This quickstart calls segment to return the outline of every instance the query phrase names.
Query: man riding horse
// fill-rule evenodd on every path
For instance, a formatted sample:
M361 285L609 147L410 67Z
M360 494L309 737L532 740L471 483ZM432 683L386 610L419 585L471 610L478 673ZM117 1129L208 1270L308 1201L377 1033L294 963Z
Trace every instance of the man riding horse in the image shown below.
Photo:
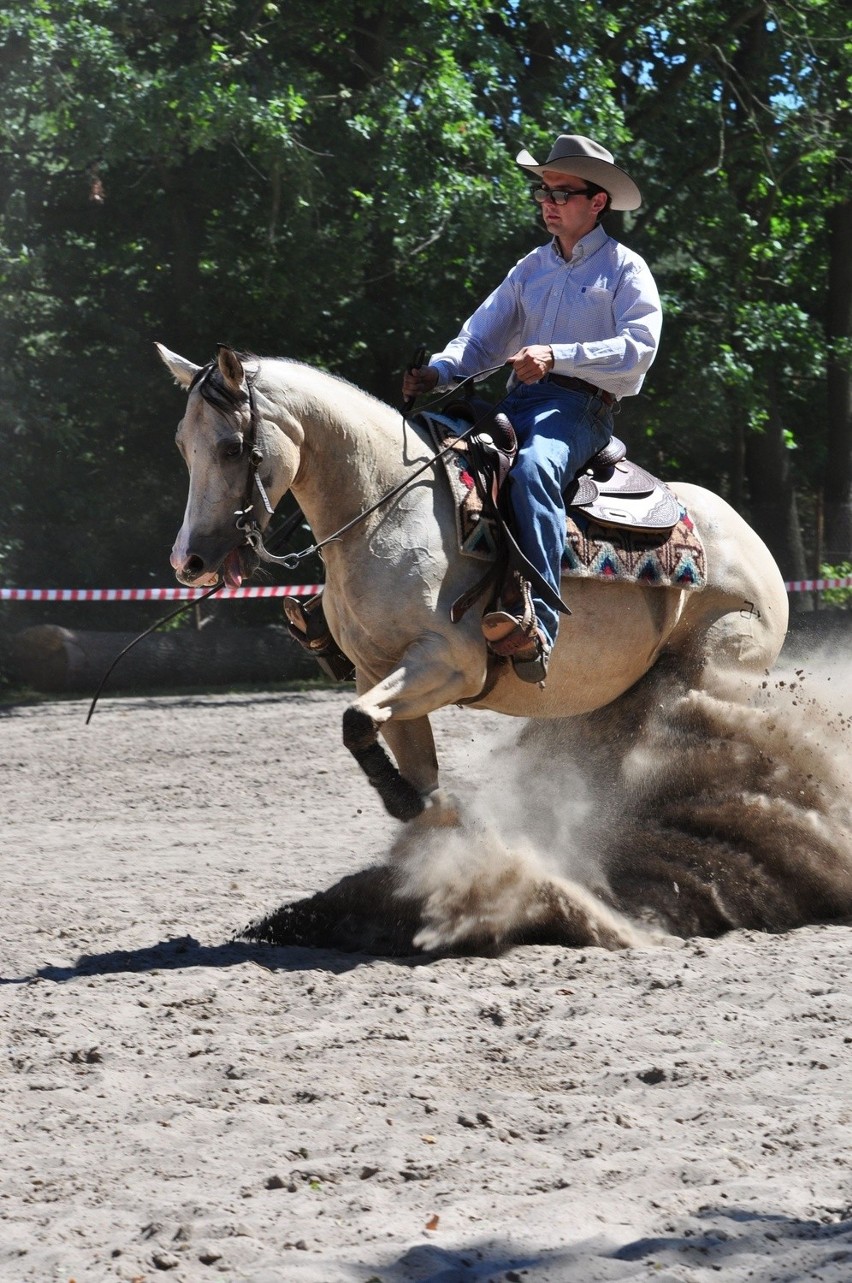
M521 259L463 326L459 335L423 367L405 372L402 394L407 398L450 387L454 382L507 362L512 368L508 395L501 406L517 431L519 451L509 477L510 500L520 549L554 593L549 601L533 585L528 602L485 614L481 628L493 653L511 658L518 678L532 682L543 681L557 632L560 568L565 540L564 490L573 477L611 438L613 407L621 397L638 393L655 356L661 329L661 306L654 278L643 259L605 233L599 221L609 209L627 211L638 208L642 198L636 185L601 145L581 135L560 135L542 165L523 149L516 162L539 180L531 190L552 239Z

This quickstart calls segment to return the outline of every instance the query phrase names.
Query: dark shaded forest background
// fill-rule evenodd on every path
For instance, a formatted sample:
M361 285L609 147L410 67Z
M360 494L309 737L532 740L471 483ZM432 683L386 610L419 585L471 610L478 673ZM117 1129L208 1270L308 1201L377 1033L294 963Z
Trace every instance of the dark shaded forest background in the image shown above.
M319 364L396 403L402 368L417 342L440 347L513 262L545 236L514 156L521 146L543 154L559 131L587 133L607 145L641 185L646 201L637 215L610 216L608 230L647 258L661 287L666 317L662 350L640 397L627 401L617 426L638 461L667 477L698 481L724 494L766 538L788 579L812 576L824 565L846 572L852 560L852 15L834 0L546 0L496 5L479 0L320 0L313 4L202 0L7 0L0 15L0 440L0 586L139 587L172 583L167 558L185 500L185 481L172 438L183 402L153 353L156 339L201 364L218 342ZM18 628L45 619L88 627L131 627L151 621L150 607L0 606L0 624ZM267 609L222 604L232 624Z

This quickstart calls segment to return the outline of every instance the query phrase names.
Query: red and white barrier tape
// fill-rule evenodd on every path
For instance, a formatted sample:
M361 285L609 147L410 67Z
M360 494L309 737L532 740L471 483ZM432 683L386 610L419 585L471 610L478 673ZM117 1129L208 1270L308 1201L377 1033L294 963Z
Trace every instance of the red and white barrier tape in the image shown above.
M179 587L134 589L52 589L0 588L0 601L51 602L105 602L193 600L204 593L206 589ZM257 599L288 596L311 597L323 591L323 584L303 585L275 585L223 588L216 595L216 600ZM837 578L789 581L784 584L788 594L852 587L852 576Z
M826 589L845 588L852 586L852 577L789 581L784 584L788 593L794 593L814 591L821 591Z
M0 588L0 600L36 602L91 602L168 601L191 600L201 596L206 590L199 588L166 587L162 588L128 589L48 589ZM216 600L229 600L251 598L269 598L287 596L314 596L322 591L323 584L306 585L283 585L249 586L237 588L223 588L216 595Z

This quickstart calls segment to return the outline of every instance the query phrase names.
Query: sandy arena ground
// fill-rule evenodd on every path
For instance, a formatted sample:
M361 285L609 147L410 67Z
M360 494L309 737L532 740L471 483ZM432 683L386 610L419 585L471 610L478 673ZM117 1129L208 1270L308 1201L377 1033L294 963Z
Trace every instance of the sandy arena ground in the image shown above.
M847 1283L852 1277L852 966L848 925L808 926L775 936L752 931L619 951L524 945L501 956L386 959L329 950L230 943L244 923L381 859L397 832L339 743L345 692L320 691L104 700L87 728L85 700L0 709L2 832L2 1169L0 1173L0 1281L6 1283L98 1283L102 1280L252 1283L597 1283L612 1280ZM446 783L463 797L505 722L451 708L435 718Z

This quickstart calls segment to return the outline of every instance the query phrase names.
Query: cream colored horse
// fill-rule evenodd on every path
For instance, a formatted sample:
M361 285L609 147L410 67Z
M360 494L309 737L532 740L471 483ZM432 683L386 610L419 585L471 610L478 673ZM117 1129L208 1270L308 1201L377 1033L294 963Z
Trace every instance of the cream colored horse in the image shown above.
M766 546L724 500L696 485L674 484L706 545L708 587L699 591L573 579L564 584L572 615L562 623L544 687L522 683L506 662L486 688L489 658L480 628L483 600L456 624L450 621L450 605L475 583L483 567L458 551L455 516L448 487L430 466L396 497L323 549L326 577L323 605L333 636L355 665L357 697L344 714L344 739L395 817L411 819L438 785L438 768L429 714L443 705L461 702L521 717L566 718L611 704L663 658L673 661L692 686L700 686L706 666L727 663L755 673L770 668L779 653L787 627L787 600L781 575ZM334 534L420 467L433 453L417 430L397 412L343 380L290 360L244 358L224 347L211 367L199 367L157 344L161 357L179 384L192 388L176 440L190 473L188 507L170 559L178 580L194 587L237 582L256 562L235 524L235 512L245 507L249 472L246 443L255 440L263 458L258 472L273 507L291 489L319 542ZM269 520L258 495L253 504L260 528ZM398 771L378 742L379 731L392 750Z

